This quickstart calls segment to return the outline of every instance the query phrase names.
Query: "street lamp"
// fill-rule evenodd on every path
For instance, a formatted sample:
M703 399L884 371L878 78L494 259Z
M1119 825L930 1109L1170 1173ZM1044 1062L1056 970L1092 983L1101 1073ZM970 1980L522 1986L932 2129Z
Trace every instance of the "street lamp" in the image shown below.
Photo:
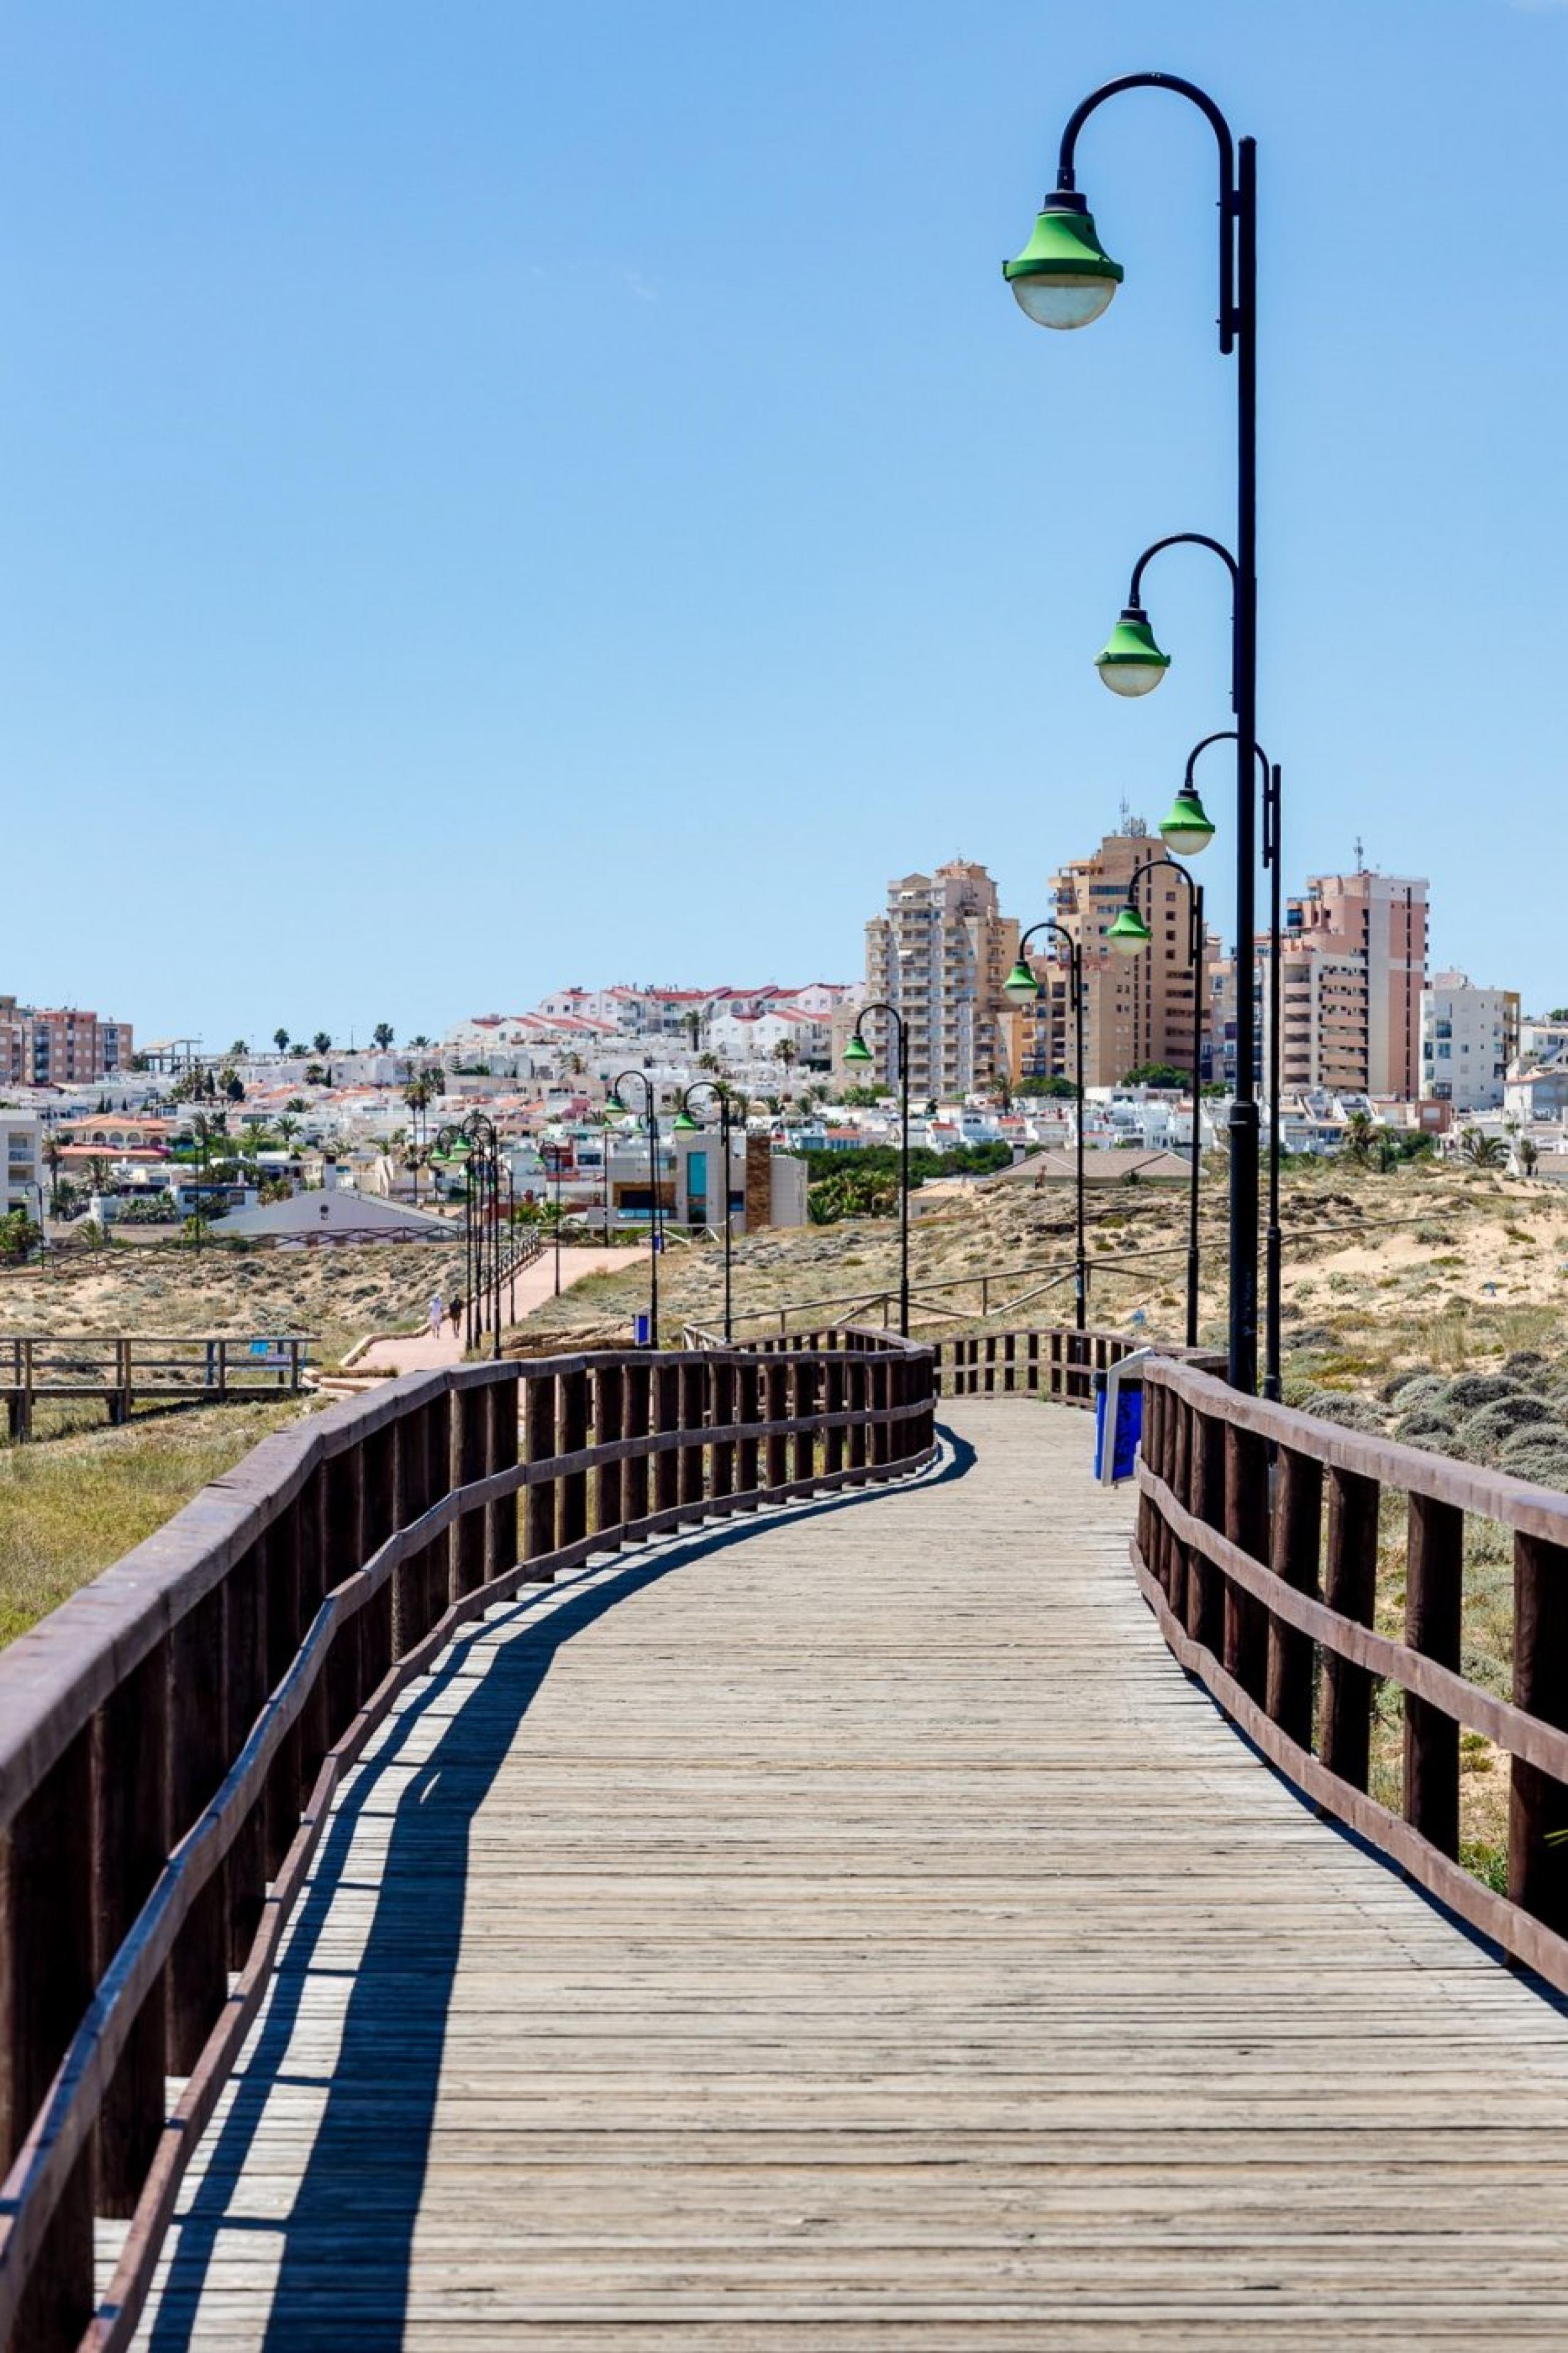
M731 1115L729 1088L713 1081L700 1081L688 1087L682 1094L680 1107L673 1123L673 1132L686 1134L700 1133L703 1125L691 1113L691 1099L698 1092L711 1092L718 1103L724 1210L723 1229L724 1277L723 1333L727 1343L732 1339L732 1216L731 1194Z
M488 1324L492 1333L492 1358L500 1359L501 1295L500 1238L500 1138L493 1123L482 1112L474 1111L459 1125L444 1124L436 1138L435 1154L449 1161L462 1147L468 1209L465 1224L465 1347L476 1346ZM487 1254L485 1227L488 1215L490 1247Z
M1268 1208L1266 1234L1264 1396L1278 1402L1282 1398L1281 1333L1282 1235L1279 1214L1281 1042L1281 769L1269 762L1261 744L1257 746L1263 818L1262 861L1269 875L1269 1007L1267 1085L1269 1129ZM1206 827L1193 776L1200 754L1214 743L1234 740L1234 731L1220 731L1203 739L1189 754L1184 785L1161 832L1168 847L1178 848L1183 827L1193 822L1191 812ZM1239 1039L1239 1002L1243 993L1239 968L1237 985ZM1237 968L1244 962L1242 944L1238 942ZM1250 971L1245 994L1251 1008ZM1250 963L1250 946L1247 943L1246 962Z
M1079 1332L1087 1328L1087 1271L1085 1198L1085 1101L1084 1060L1085 1004L1081 943L1055 919L1046 919L1028 928L1020 938L1015 965L1002 988L1011 1003L1020 1008L1036 1000L1040 993L1039 982L1026 960L1027 942L1042 932L1053 934L1066 948L1069 972L1069 1009L1073 1018L1075 1039L1076 1158L1075 1207L1076 1243L1075 1279L1075 1323Z
M896 1026L900 1110L900 1336L909 1337L910 1314L909 1241L910 1060L908 1033L904 1018L897 1007L879 999L864 1008L843 1053L845 1066L856 1069L874 1061L872 1050L863 1036L863 1022L868 1014L880 1013Z
M1221 110L1203 90L1182 79L1158 72L1121 76L1093 91L1069 116L1061 138L1056 194L1047 199L1028 246L1003 272L1026 314L1045 325L1066 328L1086 325L1105 311L1124 274L1105 252L1076 183L1076 142L1090 116L1108 100L1131 89L1168 90L1199 109L1215 135L1219 168L1219 349L1237 358L1237 531L1235 557L1226 556L1235 580L1233 702L1237 721L1237 933L1248 944L1253 935L1256 842L1253 782L1257 742L1256 319L1256 141L1247 136L1237 142ZM1229 1379L1250 1393L1257 1377L1258 1116L1251 1071L1253 1021L1250 991L1237 990L1237 1082L1230 1111ZM1100 659L1101 677L1118 691L1148 692L1168 665L1150 629L1136 590Z
M563 1145L558 1140L548 1145L549 1162L546 1173L553 1181L555 1193L554 1207L555 1210L553 1241L554 1297L560 1297L562 1289L561 1268L561 1232L562 1212L561 1190Z
M627 1082L636 1081L644 1091L648 1137L648 1159L650 1191L649 1329L648 1346L656 1350L658 1345L658 1262L660 1240L659 1191L658 1187L657 1094L651 1078L639 1069L624 1072L615 1081L607 1103L608 1110L625 1113L629 1110L621 1091ZM610 1197L606 1146L605 1200Z
M1193 978L1192 1065L1193 1119L1187 1261L1186 1346L1194 1349L1198 1345L1200 1137L1203 1020L1202 966L1204 938L1204 896L1201 884L1175 859L1163 857L1148 859L1136 867L1129 881L1126 902L1108 930L1107 939L1114 950L1131 957L1150 947L1152 935L1138 907L1137 886L1143 876L1163 866L1172 869L1187 887L1190 917L1189 956Z

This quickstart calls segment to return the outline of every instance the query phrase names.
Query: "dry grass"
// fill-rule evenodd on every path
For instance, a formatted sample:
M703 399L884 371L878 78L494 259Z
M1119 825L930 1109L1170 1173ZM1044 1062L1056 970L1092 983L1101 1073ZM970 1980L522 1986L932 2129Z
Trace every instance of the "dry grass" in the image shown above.
M205 1483L227 1471L264 1436L296 1420L312 1409L292 1399L273 1404L206 1408L29 1446L0 1448L0 1644L10 1641L166 1521Z

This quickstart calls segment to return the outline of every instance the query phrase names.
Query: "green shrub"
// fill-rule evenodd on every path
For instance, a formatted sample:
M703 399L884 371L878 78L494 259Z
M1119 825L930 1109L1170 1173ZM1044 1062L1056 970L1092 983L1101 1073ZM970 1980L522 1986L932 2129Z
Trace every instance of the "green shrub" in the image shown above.
M1331 1388L1310 1388L1300 1398L1300 1409L1339 1426L1373 1434L1382 1434L1383 1417L1370 1401L1352 1393Z
M1462 1413L1520 1394L1519 1384L1504 1374L1460 1373L1447 1385L1447 1402Z

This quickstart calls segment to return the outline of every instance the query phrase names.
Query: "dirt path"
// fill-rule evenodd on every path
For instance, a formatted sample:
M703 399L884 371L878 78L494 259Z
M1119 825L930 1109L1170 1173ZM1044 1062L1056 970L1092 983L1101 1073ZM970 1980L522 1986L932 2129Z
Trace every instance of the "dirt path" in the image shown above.
M395 1375L458 1364L463 1356L460 1337L447 1322L437 1339L427 1332L377 1339L357 1358L354 1370ZM517 1275L515 1287L516 1316L522 1318L554 1294L555 1265L553 1250L547 1249L543 1256ZM559 1277L563 1291L588 1275L605 1272L606 1262L615 1267L616 1257L601 1249L563 1247ZM512 1293L509 1283L506 1297L510 1315Z

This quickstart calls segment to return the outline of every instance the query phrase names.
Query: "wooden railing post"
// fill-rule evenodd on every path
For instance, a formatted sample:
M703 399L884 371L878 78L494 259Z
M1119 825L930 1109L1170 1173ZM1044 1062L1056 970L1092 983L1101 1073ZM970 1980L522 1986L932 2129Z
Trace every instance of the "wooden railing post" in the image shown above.
M824 1369L823 1410L829 1415L843 1411L845 1400L845 1360L840 1354L829 1358ZM843 1469L845 1459L845 1432L842 1427L827 1429L824 1436L824 1470L829 1476Z
M1380 1490L1376 1480L1332 1466L1328 1469L1327 1537L1323 1597L1328 1608L1365 1627L1373 1624L1375 1605ZM1320 1754L1325 1767L1352 1788L1364 1792L1368 1786L1373 1684L1372 1673L1324 1647L1321 1656Z
M1290 1448L1279 1450L1270 1566L1282 1580L1303 1594L1317 1595L1321 1528L1322 1465L1314 1458ZM1311 1748L1313 1703L1313 1644L1310 1637L1270 1618L1266 1704L1269 1718L1303 1749Z
M366 1434L362 1445L362 1473L361 1566L370 1558L392 1532L395 1525L395 1423L388 1423ZM389 1579L361 1609L362 1699L374 1690L392 1666L395 1590Z
M326 1464L326 1577L329 1593L362 1566L363 1458L360 1444L351 1442ZM340 1740L358 1709L363 1694L361 1662L362 1620L358 1613L338 1625L328 1654L324 1676L327 1691L327 1743L330 1748Z
M452 1390L453 1428L452 1487L456 1489L479 1482L485 1474L489 1414L489 1405L483 1386L467 1386ZM484 1510L469 1508L462 1512L450 1529L451 1593L455 1599L477 1589L484 1582L486 1570L486 1529Z
M680 1423L681 1380L679 1364L657 1362L652 1368L655 1429L662 1435L679 1430ZM655 1514L661 1515L676 1511L679 1498L679 1454L677 1449L665 1447L655 1455L653 1474Z
M94 1927L91 1733L84 1727L41 1780L0 1837L0 2169L8 2169L93 1992ZM11 2341L12 2353L71 2353L92 2314L94 2284L92 2161L90 2145L79 2157L45 2237Z
M740 1423L754 1425L763 1416L762 1377L754 1361L738 1366L734 1391L736 1419ZM755 1493L759 1484L760 1445L755 1438L742 1439L737 1446L736 1482L738 1492L753 1499L745 1508L756 1510Z
M1194 1405L1188 1409L1187 1481L1184 1500L1188 1512L1205 1525L1218 1530L1224 1525L1224 1426ZM1223 1646L1223 1590L1219 1572L1194 1546L1188 1558L1185 1598L1185 1629L1190 1636L1217 1658Z
M1405 1640L1410 1648L1457 1671L1460 1662L1464 1514L1458 1508L1414 1493L1409 1496ZM1404 1799L1405 1820L1446 1855L1458 1855L1459 1725L1447 1713L1407 1692L1405 1697Z
M484 1392L488 1404L486 1432L486 1475L490 1475L515 1467L520 1458L520 1385L516 1378L494 1379ZM509 1572L520 1560L518 1498L515 1491L488 1504L485 1514L485 1574L488 1582Z
M869 1360L869 1400L872 1411L879 1413L889 1404L890 1393L890 1361L886 1355L879 1355ZM891 1427L886 1420L878 1419L872 1422L870 1435L870 1461L873 1468L879 1469L889 1461L893 1440Z
M848 1464L852 1470L863 1472L869 1461L869 1430L864 1417L869 1402L869 1358L858 1352L847 1361L847 1404L853 1416L847 1430ZM963 1377L955 1371L955 1382ZM850 1483L862 1483L858 1480Z
M1515 1704L1550 1725L1568 1730L1568 1548L1520 1534L1514 1538L1514 1617L1513 1698ZM1568 1827L1568 1786L1516 1757L1511 1765L1508 1851L1508 1895L1559 1935L1568 1934L1568 1842L1560 1836Z
M803 1356L794 1366L790 1413L797 1421L812 1424L818 1410L817 1400L818 1366L810 1356ZM816 1430L808 1426L796 1430L793 1445L793 1482L810 1482L815 1477L816 1466Z
M679 1503L700 1504L705 1497L705 1444L702 1434L706 1426L707 1385L704 1361L686 1361L680 1366L680 1426L686 1432L697 1434L692 1441L682 1446L679 1452Z
M713 1422L716 1427L729 1426L735 1420L736 1378L733 1366L716 1359L711 1361L710 1380ZM722 1499L721 1515L728 1515L731 1508L728 1499L734 1491L735 1442L716 1442L712 1448L711 1490L714 1499Z
M776 1361L770 1361L765 1368L763 1419L770 1423L786 1419L788 1414L787 1367ZM765 1486L769 1491L782 1488L788 1480L788 1443L785 1436L769 1436L765 1443Z
M193 1826L222 1781L228 1757L223 1589L217 1586L177 1620L170 1632L168 1706L169 1846L176 1844ZM168 1969L168 2050L170 2072L182 2076L190 2073L227 1994L223 1873L218 1871L197 1895L174 1944Z
M618 1440L623 1434L624 1399L620 1366L602 1363L594 1367L594 1445L605 1446ZM610 1548L618 1548L618 1531L622 1523L622 1466L618 1460L602 1464L594 1472L595 1535Z
M262 1542L267 1651L266 1683L269 1693L278 1690L303 1638L306 1623L301 1603L300 1542L300 1507L298 1500L283 1508L268 1526ZM298 1830L301 1808L301 1728L298 1721L285 1735L268 1777L266 1809L266 1865L268 1878L275 1877Z
M1266 1441L1252 1431L1227 1421L1225 1437L1225 1535L1257 1562L1267 1564L1268 1538L1268 1484ZM1250 1696L1261 1702L1266 1693L1268 1644L1266 1610L1253 1598L1226 1579L1224 1614L1224 1665Z
M587 1444L588 1413L588 1377L585 1370L574 1369L560 1376L560 1411L559 1452L563 1456L582 1451ZM557 1544L563 1549L580 1541L587 1534L587 1481L585 1472L564 1474L559 1483Z
M644 1361L626 1366L623 1377L624 1399L623 1433L627 1440L646 1438L649 1434L652 1383L651 1367ZM628 1457L623 1467L623 1514L627 1525L638 1524L647 1517L649 1492L649 1459L646 1453Z
M531 1465L553 1459L556 1443L557 1384L553 1375L531 1372L524 1376L524 1438L526 1461ZM528 1485L524 1515L524 1558L532 1564L555 1551L557 1484L552 1479Z
M158 1643L107 1698L92 1725L94 1911L93 1977L100 1982L159 1875L165 1858L168 1797L168 1658L166 1643ZM108 2217L131 2215L164 2121L167 2038L164 1982L161 1975L142 2006L100 2112L96 2133L97 2209Z
M229 1571L224 1586L227 1716L225 1769L247 1738L267 1699L267 1622L258 1548L254 1545ZM242 1967L258 1926L265 1894L265 1809L260 1800L247 1812L218 1878L226 1883L226 1950L229 1969L237 1971Z

